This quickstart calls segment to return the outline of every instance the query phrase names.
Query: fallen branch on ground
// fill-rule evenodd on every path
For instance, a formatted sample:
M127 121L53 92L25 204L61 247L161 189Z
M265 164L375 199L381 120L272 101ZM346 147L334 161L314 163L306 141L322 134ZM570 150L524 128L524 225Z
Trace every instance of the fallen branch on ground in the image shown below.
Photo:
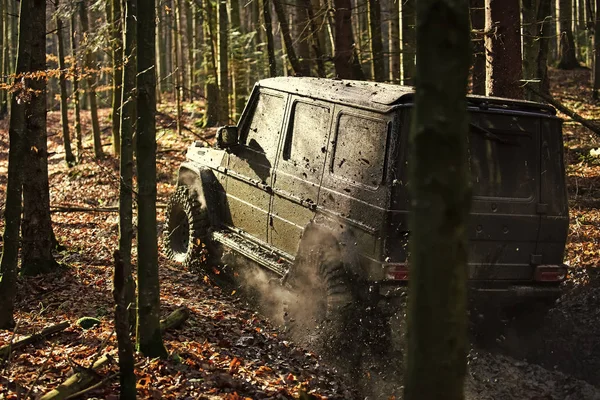
M584 117L572 110L568 108L550 96L539 91L535 89L530 85L525 85L525 88L529 90L536 95L557 109L564 114L568 116L583 126L587 128L600 137L600 127L589 120L585 119Z
M112 360L111 356L107 354L98 359L90 368L76 373L70 377L56 388L42 397L41 400L64 400L70 398L74 395L83 391L90 386L98 382L98 375L95 371L107 364ZM160 321L161 331L177 328L187 320L189 316L189 310L185 307L181 307L173 312L164 319ZM111 379L104 379L99 382L106 382Z
M43 329L38 333L25 337L10 344L5 345L0 348L0 359L7 359L10 353L16 349L23 347L49 335L65 330L66 328L70 326L70 322L61 322L61 323L47 327Z

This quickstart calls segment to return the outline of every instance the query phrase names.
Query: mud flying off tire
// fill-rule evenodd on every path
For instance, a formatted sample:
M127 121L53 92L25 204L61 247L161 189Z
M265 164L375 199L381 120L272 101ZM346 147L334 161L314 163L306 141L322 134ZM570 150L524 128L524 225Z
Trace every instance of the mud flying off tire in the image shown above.
M352 332L356 329L354 318L356 304L352 281L345 269L344 265L335 252L328 249L320 249L300 258L288 281L295 289L293 298L288 301L284 317L286 328L294 339L316 347L321 351L325 351L329 353L338 353L352 346L352 341L355 336Z
M202 264L207 258L206 240L209 227L209 221L206 207L202 206L195 197L190 194L189 188L181 185L170 198L167 205L164 238L164 246L166 255L171 259L182 264L187 267L193 267Z

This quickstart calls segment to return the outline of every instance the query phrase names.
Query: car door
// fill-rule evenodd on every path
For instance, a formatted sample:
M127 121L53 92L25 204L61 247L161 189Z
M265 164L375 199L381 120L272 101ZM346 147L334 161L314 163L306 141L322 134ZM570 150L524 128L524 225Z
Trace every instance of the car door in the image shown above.
M287 101L287 95L279 92L258 87L252 97L239 126L240 145L233 147L229 155L227 171L227 185L226 189L229 214L228 225L247 233L259 241L268 242L268 216L272 193L272 176L281 134Z
M281 144L277 158L277 166L273 186L273 194L271 214L269 222L270 242L277 248L293 256L296 254L303 231L306 226L314 217L327 153L327 145L333 113L333 106L327 103L300 97L294 96L290 99L289 117L286 124L285 137Z

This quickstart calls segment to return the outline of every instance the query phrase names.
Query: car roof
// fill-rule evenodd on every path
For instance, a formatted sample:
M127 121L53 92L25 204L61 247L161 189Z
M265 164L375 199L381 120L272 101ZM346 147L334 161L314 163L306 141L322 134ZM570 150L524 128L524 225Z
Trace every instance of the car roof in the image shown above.
M415 88L410 86L404 86L386 83L364 81L303 77L277 77L260 80L257 86L321 100L367 108L382 112L387 112L394 106L403 104L409 105L414 103ZM470 106L477 107L481 109L495 109L509 111L533 112L548 115L557 115L553 107L543 104L528 101L484 96L468 95L467 99Z

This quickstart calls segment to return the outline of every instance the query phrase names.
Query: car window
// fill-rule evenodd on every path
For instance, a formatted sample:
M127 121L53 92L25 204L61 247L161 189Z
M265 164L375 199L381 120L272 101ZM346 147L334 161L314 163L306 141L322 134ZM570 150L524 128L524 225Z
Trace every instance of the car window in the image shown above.
M525 133L513 133L497 131L493 132L472 125L469 137L470 146L469 155L473 186L473 195L477 197L507 197L527 199L532 197L536 172L536 157L534 152L537 147L533 143L533 138L531 134Z
M277 150L279 134L282 124L283 117L285 109L285 101L284 97L261 92L258 98L251 117L247 122L244 134L246 138L245 143L248 147L258 152L265 154L268 159L274 159Z
M334 158L331 172L338 177L371 187L378 187L382 181L387 137L387 121L348 114L341 114L338 121Z
M329 129L330 119L330 111L327 107L301 102L296 102L293 107L292 116L283 154L284 159L313 172L321 170L325 158L327 145L327 137Z

